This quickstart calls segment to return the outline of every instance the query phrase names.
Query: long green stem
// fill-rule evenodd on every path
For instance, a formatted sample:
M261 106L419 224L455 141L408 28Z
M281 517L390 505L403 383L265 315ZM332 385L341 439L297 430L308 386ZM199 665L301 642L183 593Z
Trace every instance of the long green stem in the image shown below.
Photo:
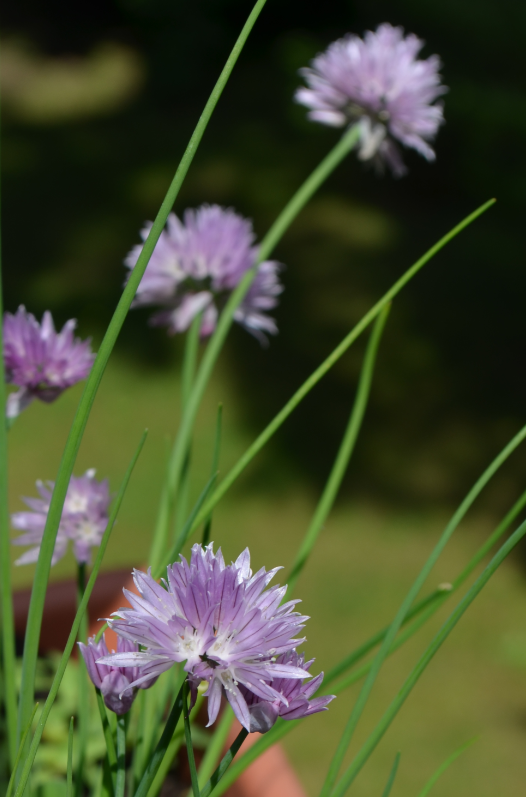
M67 797L73 797L73 748L74 726L74 718L72 715L70 722L68 736L67 770L67 784L66 791Z
M237 40L197 124L160 209L155 219L106 332L81 398L62 457L50 505L36 569L28 616L22 671L22 681L18 728L19 736L32 709L37 655L44 602L55 541L68 486L80 444L96 394L112 350L150 258L166 223L167 219L216 105L252 28L267 0L257 0L255 5ZM5 511L4 502L0 501L1 511Z
M2 645L4 688L2 694L5 706L7 743L10 766L13 770L18 745L17 734L17 696L15 669L15 640L11 572L11 556L8 489L8 446L6 420L6 398L5 371L3 353L3 304L1 227L0 229L0 600ZM33 698L31 696L24 724L24 728L32 711Z
M440 777L458 757L476 741L477 741L478 737L474 737L463 744L450 756L441 765L433 774L417 797L427 797L431 789Z
M188 698L189 694L188 683L186 680L183 687L183 706L184 728L187 754L191 780L192 789L194 797L200 797L200 790L197 775L194 752L191 733L190 716L188 705Z
M526 520L518 528L502 546L485 569L462 599L436 635L406 680L403 686L341 779L332 793L333 797L342 797L345 793L383 736L431 660L465 612L506 557L524 536L526 532Z
M148 793L163 759L167 753L171 740L176 728L183 709L183 699L184 681L181 686L160 739L153 754L150 759L146 769L135 793L135 797L147 797Z
M368 401L376 357L381 337L391 305L386 305L376 319L366 351L355 399L347 427L345 432L335 461L325 487L297 555L290 574L285 580L288 584L288 593L291 594L298 578L310 555L319 534L331 510L350 460L362 423Z
M78 663L78 755L76 773L75 791L76 797L81 797L83 790L83 774L89 730L89 699L88 694L89 682L86 665L83 657L79 655ZM85 590L86 580L86 564L78 564L77 589L77 609L81 605ZM88 617L85 611L81 620L78 636L78 641L87 644Z
M233 760L236 754L248 735L248 731L243 727L225 755L217 768L201 791L200 797L209 797L223 777Z
M340 358L383 309L402 289L429 260L457 235L495 203L493 198L473 212L429 249L384 295L364 316L360 321L325 360L303 384L282 409L251 445L221 482L194 521L192 531L201 523L232 485L251 461L270 439L303 399ZM194 402L200 394L201 389L206 383L208 373L207 369L212 367L210 348L204 354L194 390Z
M329 797L356 727L364 709L382 665L401 626L412 604L452 535L480 493L501 466L526 437L526 426L524 426L498 455L473 486L454 514L402 603L374 660L370 671L355 703L331 764L320 797Z
M256 274L260 262L266 258L301 210L320 186L356 144L359 137L359 129L355 126L349 130L300 187L280 214L263 240L259 249L258 257L254 265L244 276L229 298L222 312L215 330L204 352L199 370L174 445L168 471L169 493L172 505L169 511L170 515L176 500L186 452L199 406L229 330L232 324L235 312L248 290ZM154 541L152 564L156 566L166 547L166 539L160 533Z
M16 754L7 790L5 797L11 797L12 792L15 784L16 773L25 744L26 739L30 731L39 704L36 703L29 721L22 735L19 747Z
M222 713L221 718L207 747L199 768L198 778L200 789L204 786L211 776L223 749L229 732L235 717L230 705L226 705Z
M222 404L219 403L217 413L214 446L212 459L211 478L215 476L218 472L221 442L222 422ZM209 544L212 524L212 515L210 515L205 522L203 531L202 546L204 547Z
M98 708L101 721L106 748L106 752L108 767L111 776L113 792L115 789L115 785L117 766L117 755L114 738L109 723L103 697L99 689L96 689L96 695Z
M117 718L117 728L116 732L117 748L117 767L115 789L115 797L124 797L126 777L126 735L127 715L119 715Z
M95 584L110 537L132 473L145 441L147 433L145 430L126 472L118 494L112 507L107 527L105 531L80 605L75 616L68 639L40 717L23 767L14 797L22 797L45 726L55 699L80 628L82 619Z
M397 752L386 786L382 795L382 797L389 797L392 789L397 772L399 764L401 753Z

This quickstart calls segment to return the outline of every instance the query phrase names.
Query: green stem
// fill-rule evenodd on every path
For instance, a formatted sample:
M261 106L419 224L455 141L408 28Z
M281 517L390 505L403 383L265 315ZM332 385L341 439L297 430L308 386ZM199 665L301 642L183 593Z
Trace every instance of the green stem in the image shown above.
M54 547L67 490L80 444L97 391L114 345L153 251L163 230L170 212L216 105L252 28L267 0L257 0L255 5L236 42L221 74L199 119L160 209L155 219L106 332L83 392L62 457L51 501L36 568L28 616L22 670L22 680L18 727L19 735L30 714L33 701L36 664L43 609ZM0 501L0 510L5 512L4 501Z
M398 752L395 757L395 758L385 789L381 797L389 797L392 789L397 772L399 764L401 754L402 753Z
M113 791L115 791L115 786L117 766L117 755L114 738L109 723L102 693L96 687L96 695L98 708L100 717L106 746L108 767L111 776Z
M326 359L303 384L282 409L251 445L221 482L196 518L192 527L192 531L205 519L251 461L275 433L303 399L341 357L368 326L427 262L458 234L495 203L493 198L473 212L429 249L384 295L367 313ZM192 410L206 383L213 364L211 347L214 340L213 336L203 357L193 393L193 400L188 403ZM181 435L188 434L186 428L182 426ZM226 308L217 326L219 330Z
M83 774L89 730L89 700L88 695L89 681L83 656L78 655L78 756L76 774L75 791L76 797L81 797L83 790ZM80 606L84 595L86 583L86 564L78 564L77 575L77 610ZM85 644L87 643L88 623L87 611L82 616L77 640Z
M35 716L39 704L36 703L29 721L23 732L19 747L16 753L11 775L5 797L11 797L12 791L14 787L16 778L16 774L23 750Z
M67 782L66 793L67 797L73 797L73 747L74 725L74 717L72 716L70 720L68 739L67 768Z
M183 699L184 681L181 686L160 739L153 754L150 759L146 769L135 793L135 797L147 797L150 788L155 778L155 776L168 750L169 745L176 728L183 709ZM187 675L183 673L183 678Z
M218 472L221 441L222 421L222 406L221 402L218 406L213 454L212 459L211 478L215 476ZM209 544L212 524L212 517L211 513L205 522L203 531L202 546L204 547Z
M80 628L82 619L95 584L110 537L127 487L133 470L146 439L147 432L145 431L127 470L120 489L111 511L108 523L100 544L86 589L72 625L68 640L58 666L56 673L30 745L16 790L15 797L21 797L27 783L34 759L50 712L57 694L68 662Z
M194 752L191 734L190 718L188 706L188 698L189 692L187 679L185 681L183 687L183 705L184 729L187 753L192 789L194 797L200 797L200 792L196 768Z
M457 509L409 591L394 619L373 662L372 666L359 694L329 769L320 797L328 797L331 793L347 750L380 670L396 636L411 606L452 535L480 493L501 466L526 437L526 426L524 426L498 455L480 477Z
M199 769L198 776L199 786L202 788L210 778L216 766L220 755L225 745L227 737L235 717L230 705L226 705L222 713L221 718L207 747Z
M476 741L477 741L478 737L474 737L462 745L450 756L442 764L435 772L428 781L417 797L427 797L432 787L440 777L458 757Z
M126 735L127 715L117 715L117 728L116 732L117 748L117 767L115 789L115 797L124 797L126 777Z
M502 546L456 607L434 638L406 680L403 686L341 779L332 793L333 797L342 797L354 780L385 733L422 674L440 647L468 608L500 565L511 551L526 534L526 520L518 528Z
M291 594L298 578L308 559L319 535L331 510L337 495L355 445L361 427L368 401L376 357L381 337L391 305L386 305L376 320L370 338L365 355L356 395L349 421L336 458L327 482L292 568L290 575L285 580L288 585L288 593Z
M18 746L17 731L17 694L15 670L15 640L11 572L11 556L8 483L8 445L6 420L6 403L7 399L3 350L3 307L1 233L0 229L0 601L3 667L4 682L3 697L5 704L7 745L10 766L13 771ZM33 698L31 698L23 727L25 727L32 710Z
M248 735L248 731L243 727L225 755L217 768L201 791L200 797L209 797L223 777L228 768L232 762L236 754Z

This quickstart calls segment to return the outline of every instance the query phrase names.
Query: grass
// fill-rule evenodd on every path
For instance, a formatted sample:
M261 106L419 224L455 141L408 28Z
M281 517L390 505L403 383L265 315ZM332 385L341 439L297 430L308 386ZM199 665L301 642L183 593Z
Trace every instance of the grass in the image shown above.
M381 794L397 749L403 753L392 797L416 795L431 774L460 744L477 734L481 738L455 762L433 789L433 797L475 794L479 797L518 797L524 786L524 737L526 729L526 583L516 564L508 562L490 583L438 655L351 791L357 797ZM330 667L348 651L390 620L448 517L435 508L427 514L396 511L368 504L352 505L343 501L327 523L313 557L299 580L296 592L304 598L303 609L309 615L307 652L318 657L313 671ZM167 434L174 434L179 413L178 384L174 373L134 369L128 362L114 358L102 383L75 470L76 475L93 466L116 489L145 425L151 432L134 475L107 553L106 568L144 563L148 551L167 450ZM227 558L234 557L249 543L255 567L282 564L289 568L317 500L280 465L272 489L265 481L258 460L228 495L215 514L211 538L221 543ZM34 495L36 478L53 479L80 391L74 388L53 405L33 404L16 423L10 434L10 512L22 508L19 495ZM330 713L312 717L284 743L309 795L316 795L357 691L356 686L331 704ZM197 477L192 487L195 496L208 477L217 402L224 402L224 433L220 469L224 474L250 442L247 432L234 421L236 402L224 371L213 383L197 427L194 460ZM448 609L423 634L391 658L379 680L354 743L354 751L374 724ZM493 519L474 517L459 530L435 571L429 587L453 578L491 528ZM72 557L67 557L52 570L54 579L74 574ZM33 568L14 568L15 585L30 584Z

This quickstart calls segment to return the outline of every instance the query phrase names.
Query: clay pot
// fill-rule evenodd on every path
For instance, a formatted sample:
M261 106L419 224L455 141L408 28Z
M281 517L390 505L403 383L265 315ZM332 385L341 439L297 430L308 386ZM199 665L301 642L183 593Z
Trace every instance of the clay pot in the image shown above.
M307 797L281 746L277 743L251 764L226 793L227 797ZM43 654L52 650L64 650L76 609L76 586L74 580L52 583L47 589L39 651ZM129 568L99 575L88 605L89 625L89 635L95 634L101 626L104 618L119 609L125 601L122 591L123 587L136 592ZM14 594L15 630L19 647L23 639L30 599L30 590L23 590ZM238 757L260 738L259 734L250 734L239 751ZM106 630L106 639L109 649L116 649L116 635L110 630ZM228 744L230 745L242 727L236 722L232 728Z

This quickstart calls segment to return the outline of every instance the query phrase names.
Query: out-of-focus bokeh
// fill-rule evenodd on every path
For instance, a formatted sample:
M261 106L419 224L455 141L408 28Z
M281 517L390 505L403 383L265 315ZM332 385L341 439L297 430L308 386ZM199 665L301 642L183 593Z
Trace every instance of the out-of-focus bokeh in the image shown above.
M275 314L281 334L265 349L239 328L232 332L197 428L191 494L195 497L209 472L216 402L226 406L222 474L290 395L397 277L454 224L492 195L499 203L428 265L395 302L383 340L365 424L335 514L319 543L319 564L311 563L297 586L311 620L308 649L324 669L389 620L455 504L525 419L524 240L526 99L522 62L526 7L517 0L417 3L412 0L338 0L324 4L268 0L212 119L175 207L176 213L205 202L231 206L253 219L260 238L292 193L337 140L341 132L306 121L305 110L291 101L300 69L333 39L389 21L425 38L424 56L438 52L443 62L446 124L437 137L435 165L407 152L408 177L379 176L351 156L329 180L280 243L274 255L284 264L285 291ZM4 0L0 14L2 119L2 242L6 309L13 311L22 303L39 317L49 308L59 323L78 317L80 336L92 335L96 347L118 299L125 274L122 262L145 220L155 215L199 114L251 5L244 0L113 0L71 3ZM381 793L396 749L404 750L396 794L416 794L430 772L471 735L482 737L436 788L436 796L475 792L480 797L514 797L522 792L526 705L526 589L517 563L506 565L446 647L356 786L356 797ZM75 473L94 466L115 491L145 425L150 434L109 549L107 568L146 561L169 441L178 422L181 342L147 326L148 310L135 310L127 319L94 407ZM214 533L230 558L249 541L257 566L290 565L334 455L351 406L366 338L337 364L230 493L214 519ZM22 508L19 495L33 495L35 479L54 479L81 386L49 405L32 404L11 431L11 512ZM494 480L429 585L451 580L524 487L526 454L519 451ZM291 739L288 748L310 794L315 794L351 704L351 694L331 704L331 724L322 716ZM381 682L366 728L398 687L423 646L421 640L396 656ZM54 578L72 573L71 557L54 568ZM17 585L30 582L31 568L15 570Z

